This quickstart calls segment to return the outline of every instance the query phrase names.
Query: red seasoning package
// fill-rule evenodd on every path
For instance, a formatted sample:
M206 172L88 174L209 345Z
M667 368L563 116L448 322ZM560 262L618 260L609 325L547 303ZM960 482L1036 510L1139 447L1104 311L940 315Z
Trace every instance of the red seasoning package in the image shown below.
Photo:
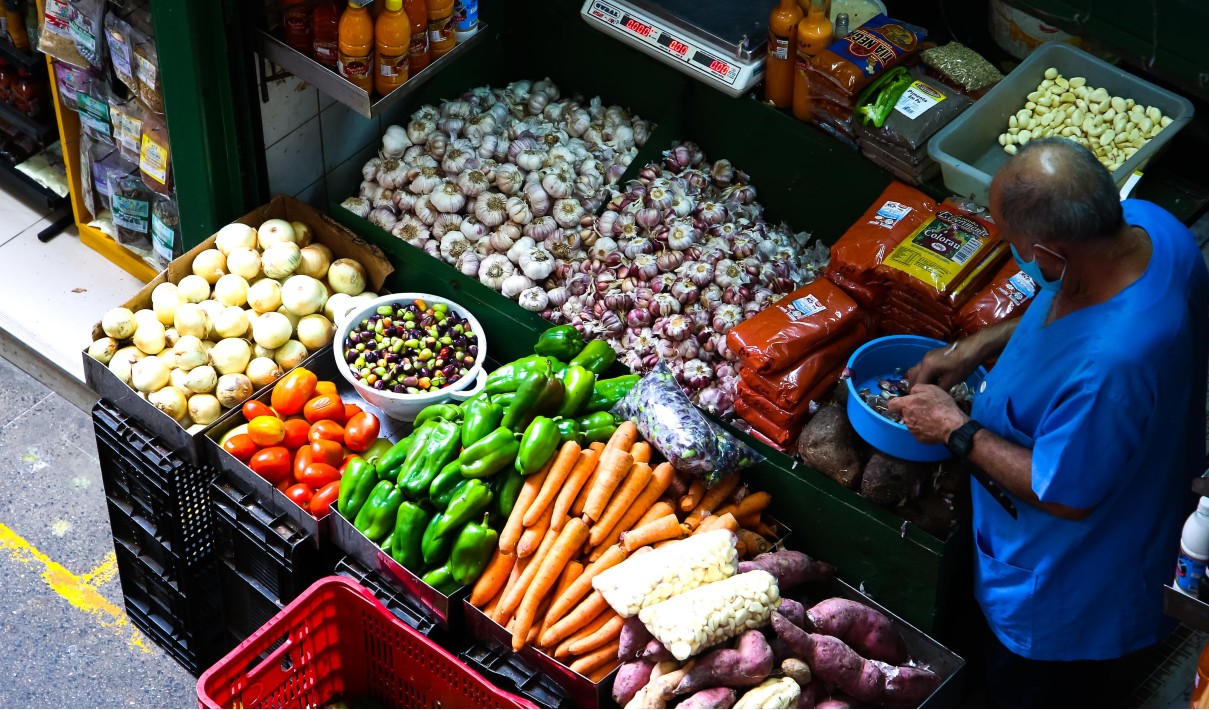
M966 335L972 334L992 325L1020 315L1028 308L1037 292L1037 286L1033 279L1021 271L1014 260L1008 260L997 272L988 286L962 307L956 319L956 326Z
M762 413L741 397L737 397L734 404L736 413L752 427L754 433L760 434L776 448L783 450L794 442L800 434L802 427L801 423L791 428L787 428L779 426L770 420Z
M727 335L727 345L743 363L761 373L774 372L791 366L821 345L844 331L857 317L858 307L854 300L827 279L817 279L731 329Z
M771 423L781 428L788 429L799 428L809 416L811 403L817 403L830 394L844 370L842 364L817 380L809 390L804 390L805 395L797 406L791 409L785 409L762 397L743 382L738 385L738 398L744 401Z
M863 322L858 321L852 328L813 352L797 364L783 371L762 375L747 368L740 368L740 375L745 387L783 410L794 410L808 398L817 383L828 373L837 368L841 368L855 349L868 340L868 330Z
M937 203L922 192L894 180L883 192L857 222L853 224L831 248L831 257L828 269L859 285L868 285L874 278L874 271L892 251L921 227L931 221L937 208Z

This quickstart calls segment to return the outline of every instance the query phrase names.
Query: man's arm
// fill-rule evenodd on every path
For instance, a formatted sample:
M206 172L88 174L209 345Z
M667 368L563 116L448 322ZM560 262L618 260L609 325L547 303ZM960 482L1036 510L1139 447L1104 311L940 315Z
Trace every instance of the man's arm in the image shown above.
M998 436L987 429L980 429L975 435L968 461L983 470L1013 495L1038 508L1059 518L1075 521L1085 519L1093 509L1080 509L1043 501L1038 498L1032 487L1032 450L1018 445Z
M935 384L946 390L964 380L977 369L978 365L990 358L998 356L1006 346L1020 321L1017 317L986 328L950 346L941 347L928 352L919 364L909 370L906 377L913 384Z

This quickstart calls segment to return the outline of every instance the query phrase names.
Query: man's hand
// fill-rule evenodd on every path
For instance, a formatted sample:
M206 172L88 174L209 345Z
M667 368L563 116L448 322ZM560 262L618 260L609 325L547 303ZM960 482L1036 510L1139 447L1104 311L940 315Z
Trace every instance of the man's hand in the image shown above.
M913 385L908 396L890 399L887 406L890 411L901 415L902 422L916 439L925 444L946 443L951 433L962 426L969 418L958 406L956 402L944 389L930 384Z
M947 392L951 388L971 375L977 368L983 358L976 344L967 339L950 345L928 351L920 362L906 373L906 379L912 384L935 385Z

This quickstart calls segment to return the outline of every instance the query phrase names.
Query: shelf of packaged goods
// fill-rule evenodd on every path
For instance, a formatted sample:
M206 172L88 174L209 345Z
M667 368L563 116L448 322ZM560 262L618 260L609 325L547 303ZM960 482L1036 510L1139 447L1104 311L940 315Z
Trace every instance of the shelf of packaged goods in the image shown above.
M41 143L45 143L58 134L58 128L55 122L41 122L37 120L19 112L7 103L0 102L0 119L10 124L26 135Z
M66 198L41 185L11 164L0 159L0 180L28 197L53 208L65 204Z
M19 49L6 39L0 39L0 59L13 63L19 68L28 71L34 70L45 59L43 54Z
M395 105L403 102L415 91L474 45L484 40L487 34L485 25L480 24L478 32L435 60L428 66L408 79L404 84L384 97L376 97L346 80L327 67L293 49L272 34L262 30L256 32L256 47L263 57L312 85L334 100L369 118L377 117Z

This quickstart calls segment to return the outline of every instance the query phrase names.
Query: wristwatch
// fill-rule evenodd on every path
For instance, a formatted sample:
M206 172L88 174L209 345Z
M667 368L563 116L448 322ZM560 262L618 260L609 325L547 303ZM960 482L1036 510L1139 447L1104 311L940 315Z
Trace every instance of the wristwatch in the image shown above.
M977 431L985 428L975 420L971 419L951 433L945 445L955 455L962 458L967 458L973 447L973 439Z

